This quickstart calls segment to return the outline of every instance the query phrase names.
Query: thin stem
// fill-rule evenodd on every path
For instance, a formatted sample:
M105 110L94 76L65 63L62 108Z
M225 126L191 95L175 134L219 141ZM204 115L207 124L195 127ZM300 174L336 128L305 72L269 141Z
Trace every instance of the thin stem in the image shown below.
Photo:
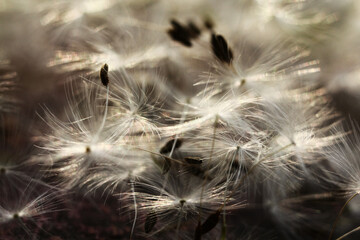
M185 119L186 121L186 116L187 106L185 105L182 113L180 122L178 123L180 124L184 123ZM170 151L169 157L172 157L172 155L174 151L176 144L177 143L179 134L176 134L175 137L174 142L172 146L171 153Z
M96 142L98 140L99 136L101 133L105 125L108 109L109 93L109 85L107 85L106 90L107 88L106 97L105 110L103 118L100 126L97 133L94 138L93 142Z
M296 202L300 202L310 200L315 200L320 199L329 198L334 196L332 192L327 192L325 193L320 193L304 195L299 197L289 198L282 201L285 202L289 202L287 203Z
M226 239L226 213L225 208L224 206L223 213L223 223L222 228L221 239L224 240ZM234 154L230 164L227 176L227 181L229 182L230 177L231 173L231 169L237 155L239 151L239 146L236 150L236 152ZM226 197L228 189L228 185L230 184L226 184L224 198L224 202L226 201Z
M328 239L331 240L332 237L337 224L340 218L340 217L348 204L349 204L352 199L356 197L359 193L356 193L350 197L343 206L337 216L334 222Z
M169 155L170 160L172 156L176 145L178 140L179 134L176 134L174 139L174 143L173 143L171 151L169 154ZM164 192L168 182L169 174L166 174L165 179L165 181L162 187L161 194L160 192L159 201ZM181 116L180 123L181 124L185 121L186 117L187 106L185 105ZM177 228L177 237L179 240L179 231L181 220L181 213L180 211L180 216ZM184 206L181 206L181 212L183 207Z
M129 180L131 181L131 189L133 193L134 209L134 214L135 214L133 223L130 236L130 240L132 239L133 233L135 228L137 217L137 205L135 193L134 184L133 180Z
M215 145L215 139L217 127L217 124L219 119L218 115L216 115L214 123L213 135L211 148L209 162L211 162L213 154L213 152ZM202 205L202 201L205 185L208 178L208 174L206 170L205 172L205 178L203 182L202 187L200 198L200 209Z
M138 147L132 146L135 149L142 151L147 152L151 154L166 158L170 160L180 164L185 165L185 163L179 160L169 157L166 156L162 154L158 153L148 150Z
M335 240L339 240L343 239L353 233L359 230L360 230L360 226L358 226L358 227L350 231L338 238Z
M183 206L181 206L180 213L179 212L179 217L176 229L176 233L177 239L180 239L179 230L180 230L181 222L182 214Z

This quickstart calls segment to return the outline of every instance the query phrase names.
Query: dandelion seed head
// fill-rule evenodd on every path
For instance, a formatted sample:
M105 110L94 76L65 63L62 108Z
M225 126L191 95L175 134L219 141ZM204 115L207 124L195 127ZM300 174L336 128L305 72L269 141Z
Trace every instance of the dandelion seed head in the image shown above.
M168 226L174 223L186 221L194 218L200 211L205 214L210 214L217 210L222 205L226 195L223 191L225 189L225 185L211 181L205 184L203 194L202 190L203 185L201 179L186 173L175 176L176 171L170 170L168 181L166 185L164 185L164 177L153 173L147 178L139 179L139 182L135 186L135 192L125 194L122 200L131 199L134 195L136 198L137 206L137 210L141 212L143 211L147 212L153 209L156 211L158 217L158 221L162 222L167 226ZM232 203L231 197L225 209L231 209L241 207L241 203L230 204ZM128 208L132 209L135 207L129 202Z
M326 32L333 27L334 23L339 22L339 17L343 14L342 9L346 8L347 3L339 5L333 9L333 5L337 5L336 1L316 1L312 0L300 1L285 1L281 0L269 1L257 0L254 6L257 10L256 12L258 21L263 21L262 30L269 32L276 32L285 36L303 36L302 41L308 43L317 39L322 40L327 38ZM306 38L308 34L314 34L315 36Z
M139 79L135 79L126 70L121 70L113 75L114 81L112 89L110 93L110 100L114 103L115 107L111 107L110 110L111 115L109 119L112 131L119 136L133 135L140 134L138 135L155 134L159 133L159 128L157 121L161 118L161 114L164 98L167 94L166 91L162 97L163 92L162 88L157 87L156 82L154 85L148 84L145 80Z
M131 168L121 170L127 174L146 161L144 157L145 153L141 153L131 148L128 140L121 140L113 137L114 133L108 130L106 124L104 129L101 129L104 114L96 101L99 93L93 92L86 85L79 97L80 100L70 99L69 113L68 115L69 121L63 121L57 118L46 108L44 121L45 120L52 131L43 138L40 148L48 153L40 160L45 162L48 161L53 168L49 173L55 172L62 177L62 181L65 186L71 187L86 182L83 178L87 177L87 172L97 164L110 163L116 165L124 164L126 158L134 158L141 157L133 165L125 164L124 166Z
M11 199L10 203L8 198L3 198L0 204L0 222L3 223L8 222L14 220L20 219L30 218L37 221L41 221L40 216L56 211L60 211L59 205L62 203L61 197L63 193L55 192L50 190L39 193L35 188L34 182L31 187L25 188L23 192L19 193L20 194L16 199Z
M303 49L295 44L288 41L278 40L274 40L265 47L252 47L253 43L246 41L244 43L234 47L234 59L231 67L214 64L214 71L210 76L205 76L196 85L207 86L202 91L213 91L236 94L238 95L242 93L250 92L259 96L271 96L273 91L269 91L269 87L275 89L276 91L287 90L296 86L296 80L299 79L313 78L320 70L318 60L309 59L310 51Z
M337 143L332 146L328 146L323 154L328 161L331 165L331 169L325 169L323 173L325 182L329 183L332 188L335 186L339 188L339 193L344 194L350 196L356 193L360 193L360 162L358 157L360 150L359 148L360 144L359 138L358 127L355 123L351 125L352 132L342 137ZM340 131L344 131L344 130L340 128Z

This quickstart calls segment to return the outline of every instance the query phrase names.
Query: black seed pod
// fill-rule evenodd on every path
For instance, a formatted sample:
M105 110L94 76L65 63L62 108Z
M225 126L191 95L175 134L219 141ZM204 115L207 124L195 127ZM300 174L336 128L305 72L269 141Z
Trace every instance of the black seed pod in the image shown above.
M163 157L164 161L163 160L162 170L162 174L166 174L170 169L172 164L171 162L171 159L167 157Z
M211 16L205 16L203 19L205 28L211 31L214 29L214 24L215 26L214 21L209 17Z
M202 236L201 229L201 221L198 221L198 224L195 230L195 233L194 240L201 240L201 234Z
M217 210L217 211L209 216L201 226L201 233L202 235L205 234L210 231L214 228L215 228L218 222L219 222L220 210Z
M211 37L211 44L214 55L221 61L230 65L233 58L233 54L232 51L229 47L226 41L222 35L218 35L213 33Z
M190 42L191 37L189 32L187 28L183 26L178 22L175 20L171 20L171 22L172 28L169 30L168 31L169 36L175 41L179 42L185 46L187 47L191 47L192 45L191 40Z
M207 17L206 17L204 21L204 24L205 28L209 29L207 30L212 30L214 27L214 23L211 18Z
M108 73L108 66L109 65L105 64L101 67L100 72L100 78L102 83L106 88L109 82Z
M147 214L144 227L145 231L145 233L147 233L151 232L151 231L155 225L157 221L157 215L155 211L153 209L151 212Z
M197 157L185 157L184 160L189 164L195 165L202 164L203 162L203 160L201 158Z
M169 141L160 149L160 153L162 154L165 154L170 153L174 144L175 140L176 139L173 139ZM182 144L182 140L181 139L177 139L175 145L174 149L180 148Z

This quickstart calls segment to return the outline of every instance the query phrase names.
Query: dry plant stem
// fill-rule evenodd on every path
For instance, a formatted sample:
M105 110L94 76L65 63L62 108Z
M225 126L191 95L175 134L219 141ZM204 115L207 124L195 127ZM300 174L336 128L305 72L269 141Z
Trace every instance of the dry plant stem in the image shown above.
M175 238L179 240L180 238L180 233L179 235L181 222L182 214L183 207L182 205L180 211L179 215L179 219L177 225L176 232L176 236L178 236Z
M135 149L149 153L155 155L166 158L172 161L180 164L184 165L186 164L181 161L170 157L168 157L162 154L158 153L148 150L147 150L139 147L131 146Z
M180 164L184 164L183 162L172 158L172 155L174 151L178 137L178 133L175 137L175 140L170 153L168 157L162 154L158 153L148 150L137 147L133 147L138 150L142 151L162 157L165 157L170 160L176 162ZM135 216L131 232L130 239L132 239L133 234L136 223L137 213L137 206L135 194L133 195L134 205ZM185 106L182 117L180 121L181 123L185 121L186 117L186 108ZM165 189L168 177L168 175L166 175L166 180L161 192L160 197L162 196L163 192ZM131 186L133 193L135 193L134 184L133 180L132 182L131 180ZM178 225L177 229L179 230L180 224L180 219ZM181 220L181 216L180 214L180 218Z
M26 233L30 236L31 236L31 230L26 226L22 220L23 219L18 218L17 220Z
M208 178L207 168L205 172L205 177L203 182L202 185L201 193L200 198L200 205L198 219L198 223L201 224L201 214L202 200L205 187L206 182ZM214 123L213 134L211 149L210 153L209 162L212 160L212 157L215 144L215 137L216 133L217 125L219 118L219 117L220 116L216 115Z
M226 212L224 207L223 212L223 218L222 233L221 239L224 240L226 239ZM228 181L230 178L231 168L239 151L239 146L234 154L230 164L228 172L227 179ZM226 184L225 192L224 197L224 204L226 201L226 197L228 188L228 184ZM224 206L226 205L225 203Z
M174 142L172 146L172 148L169 154L169 158L171 159L176 145L178 140L179 134L176 134L174 138ZM160 197L162 196L168 182L169 175L167 174L166 173L165 180L165 181L162 188L161 192ZM187 107L185 106L183 111L182 114L180 121L180 125L181 124L185 121L186 117L186 115Z
M352 199L356 197L359 193L356 193L350 197L343 206L337 216L334 222L328 239L331 240L332 237L337 224L340 218L340 217L348 204L349 204Z
M226 228L227 230L226 225L226 216L225 214L226 212L224 208L223 213L223 223L221 233L221 240L226 240L226 232L227 234Z
M130 179L131 187L131 189L133 193L134 209L134 219L130 235L130 240L132 239L133 233L135 228L137 217L137 205L135 191L134 187L134 183L132 179Z
M179 231L180 229L182 215L183 205L181 207L180 214L176 230L177 239L180 239ZM181 117L180 124L181 124L186 120L186 116L187 106L184 106L184 109ZM175 148L178 138L179 134L176 134L175 136L175 140L170 153L169 156L170 157L172 157L173 152ZM164 185L163 190L165 189L167 181L166 181ZM191 101L188 98L187 102Z
M216 115L214 123L213 135L211 148L210 153L209 162L211 162L214 148L215 144L215 137L217 128L217 124L219 119L218 115ZM202 201L205 185L208 178L208 174L206 169L205 174L205 178L203 182L201 191L200 200L200 209L202 206ZM201 210L199 213L199 220L201 220Z
M333 196L334 196L332 192L325 192L327 193L322 193L310 194L298 197L290 198L283 200L285 202L290 202L288 203L295 202L293 203L300 202L308 200L312 200L323 199L329 198Z
M180 227L181 223L182 214L183 204L181 207L180 214L176 230L176 233L177 239L180 239L179 232ZM176 134L175 136L173 145L170 154L169 152L169 157L171 158L178 140L179 134ZM187 106L184 106L184 108L181 116L180 123L181 124L186 120L186 116ZM166 180L164 184L161 192L160 197L162 196L167 184L169 175L167 173L166 178ZM189 100L188 101L189 103Z
M359 226L354 229L350 231L338 238L335 240L339 240L343 239L353 233L359 230L360 230L360 226Z
M109 85L107 85L106 88L106 97L105 110L101 125L100 126L97 133L94 138L93 142L95 143L98 140L99 136L101 133L105 125L107 114L108 108L109 92Z
M187 113L186 114L187 108L187 106L185 105L182 113L181 118L179 123L180 125L185 122ZM178 140L179 134L176 134L175 137L173 145L170 153L169 156L171 158L175 148L176 144ZM186 101L189 102L189 101L190 100Z

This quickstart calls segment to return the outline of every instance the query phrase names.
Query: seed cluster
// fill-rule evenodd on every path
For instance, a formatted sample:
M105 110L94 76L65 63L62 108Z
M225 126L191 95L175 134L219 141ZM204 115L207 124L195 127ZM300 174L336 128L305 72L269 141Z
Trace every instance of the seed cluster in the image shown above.
M311 0L172 1L62 1L58 3L31 0L27 6L6 0L0 13L0 44L0 239L197 239L330 239L350 237L357 239L358 225L356 202L360 191L360 134L357 121L359 107L355 100L360 90L356 81L360 76L358 50L360 5L357 1Z

